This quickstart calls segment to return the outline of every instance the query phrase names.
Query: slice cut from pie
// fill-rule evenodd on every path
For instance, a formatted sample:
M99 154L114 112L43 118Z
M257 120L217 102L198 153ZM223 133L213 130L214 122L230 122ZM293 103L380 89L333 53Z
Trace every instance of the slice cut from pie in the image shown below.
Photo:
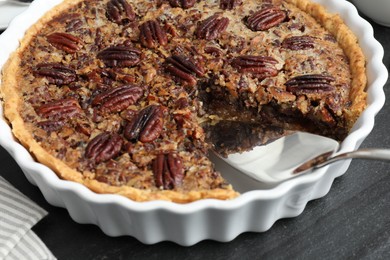
M135 201L166 200L184 203L206 198L231 199L239 195L221 176L207 156L211 148L222 154L242 151L270 142L295 131L306 131L343 140L364 108L366 96L365 90L366 82L364 57L355 37L338 15L328 13L322 6L307 0L275 0L271 1L239 0L178 1L116 0L93 1L87 0L66 0L47 13L28 30L19 48L10 58L2 72L1 92L4 102L4 110L16 137L42 163L53 169L61 178L82 183L96 192L121 194Z

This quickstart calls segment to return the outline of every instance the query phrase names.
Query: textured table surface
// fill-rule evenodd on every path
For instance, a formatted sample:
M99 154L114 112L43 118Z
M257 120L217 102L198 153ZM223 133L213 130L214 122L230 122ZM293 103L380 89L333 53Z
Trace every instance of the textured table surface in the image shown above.
M105 235L95 225L83 225L75 223L69 216L65 209L54 207L47 203L38 189L29 183L18 166L5 150L0 147L0 174L21 191L50 213L33 228L58 259L237 259L242 258L251 259L390 259L390 164L384 162L353 160L347 173L335 181L329 193L325 197L309 202L302 214L296 218L279 220L266 233L245 233L228 243L223 243L212 241L203 241L191 247L182 247L170 242L163 242L153 245L145 245L131 237L112 238ZM387 102L376 118L376 125L373 131L361 147L390 148L390 102ZM385 48L384 64L390 69L390 28L373 24L375 36ZM386 97L390 100L390 85L389 80L385 86Z

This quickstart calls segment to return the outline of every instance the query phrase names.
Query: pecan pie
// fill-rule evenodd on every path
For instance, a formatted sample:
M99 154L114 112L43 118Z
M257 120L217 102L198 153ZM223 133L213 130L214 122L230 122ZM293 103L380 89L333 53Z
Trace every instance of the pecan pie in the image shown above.
M132 0L66 0L46 14L28 30L19 48L11 57L3 70L1 90L4 103L4 110L16 136L40 162L49 166L63 179L79 182L97 192L121 194L135 201L166 200L183 203L206 198L230 199L239 195L221 176L207 156L210 149L215 149L223 154L245 150L274 140L294 131L308 131L341 140L345 138L357 118L365 107L365 90L366 82L364 57L355 37L338 15L328 13L323 7L308 0Z

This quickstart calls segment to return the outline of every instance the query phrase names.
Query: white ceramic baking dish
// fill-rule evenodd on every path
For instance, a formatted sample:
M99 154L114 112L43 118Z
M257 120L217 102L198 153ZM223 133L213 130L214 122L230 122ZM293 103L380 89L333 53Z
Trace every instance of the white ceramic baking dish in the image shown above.
M2 108L0 106L0 143L14 158L32 184L37 185L48 202L53 205L66 208L72 219L79 223L90 223L98 225L108 236L130 235L145 243L150 244L162 241L171 241L188 246L205 239L221 241L230 241L243 232L262 232L268 230L279 218L295 217L303 211L308 201L321 197L327 194L335 178L343 174L351 163L347 161L317 170L312 174L302 176L277 184L258 183L238 172L216 157L214 159L218 168L242 195L230 201L204 200L182 205L164 201L156 201L139 203L117 195L96 194L80 184L59 179L53 171L33 159L27 150L15 140L8 125L3 116ZM358 37L367 59L368 91L368 106L356 123L349 135L341 145L341 151L351 151L358 147L374 127L374 117L382 107L385 99L383 87L387 79L387 71L382 62L384 48L374 39L372 26L360 17L352 4L343 0L314 0L325 6L331 12L338 12ZM26 29L48 10L62 0L36 0L25 12L14 19L7 30L0 36L0 68L4 65L10 53L16 49Z

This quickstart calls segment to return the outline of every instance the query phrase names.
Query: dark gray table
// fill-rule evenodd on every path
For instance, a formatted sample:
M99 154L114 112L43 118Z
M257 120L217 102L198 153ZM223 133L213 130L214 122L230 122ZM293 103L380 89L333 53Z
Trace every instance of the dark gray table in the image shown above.
M50 213L33 228L58 259L237 259L241 258L248 259L390 259L390 164L384 162L364 161L354 160L346 174L335 181L328 195L323 198L310 202L303 213L297 218L278 220L271 229L264 233L243 233L230 243L222 243L211 241L203 241L191 247L182 247L170 242L164 242L153 245L145 245L131 237L120 237L114 238L106 236L95 225L83 225L73 222L65 209L53 207L46 202L38 189L27 181L20 169L4 149L0 148L0 174L25 194ZM388 102L376 118L376 125L373 131L363 144L363 147L390 147L390 102ZM373 24L376 38L382 43L385 49L384 62L389 70L390 64L390 28ZM389 80L385 87L386 97L390 99Z

